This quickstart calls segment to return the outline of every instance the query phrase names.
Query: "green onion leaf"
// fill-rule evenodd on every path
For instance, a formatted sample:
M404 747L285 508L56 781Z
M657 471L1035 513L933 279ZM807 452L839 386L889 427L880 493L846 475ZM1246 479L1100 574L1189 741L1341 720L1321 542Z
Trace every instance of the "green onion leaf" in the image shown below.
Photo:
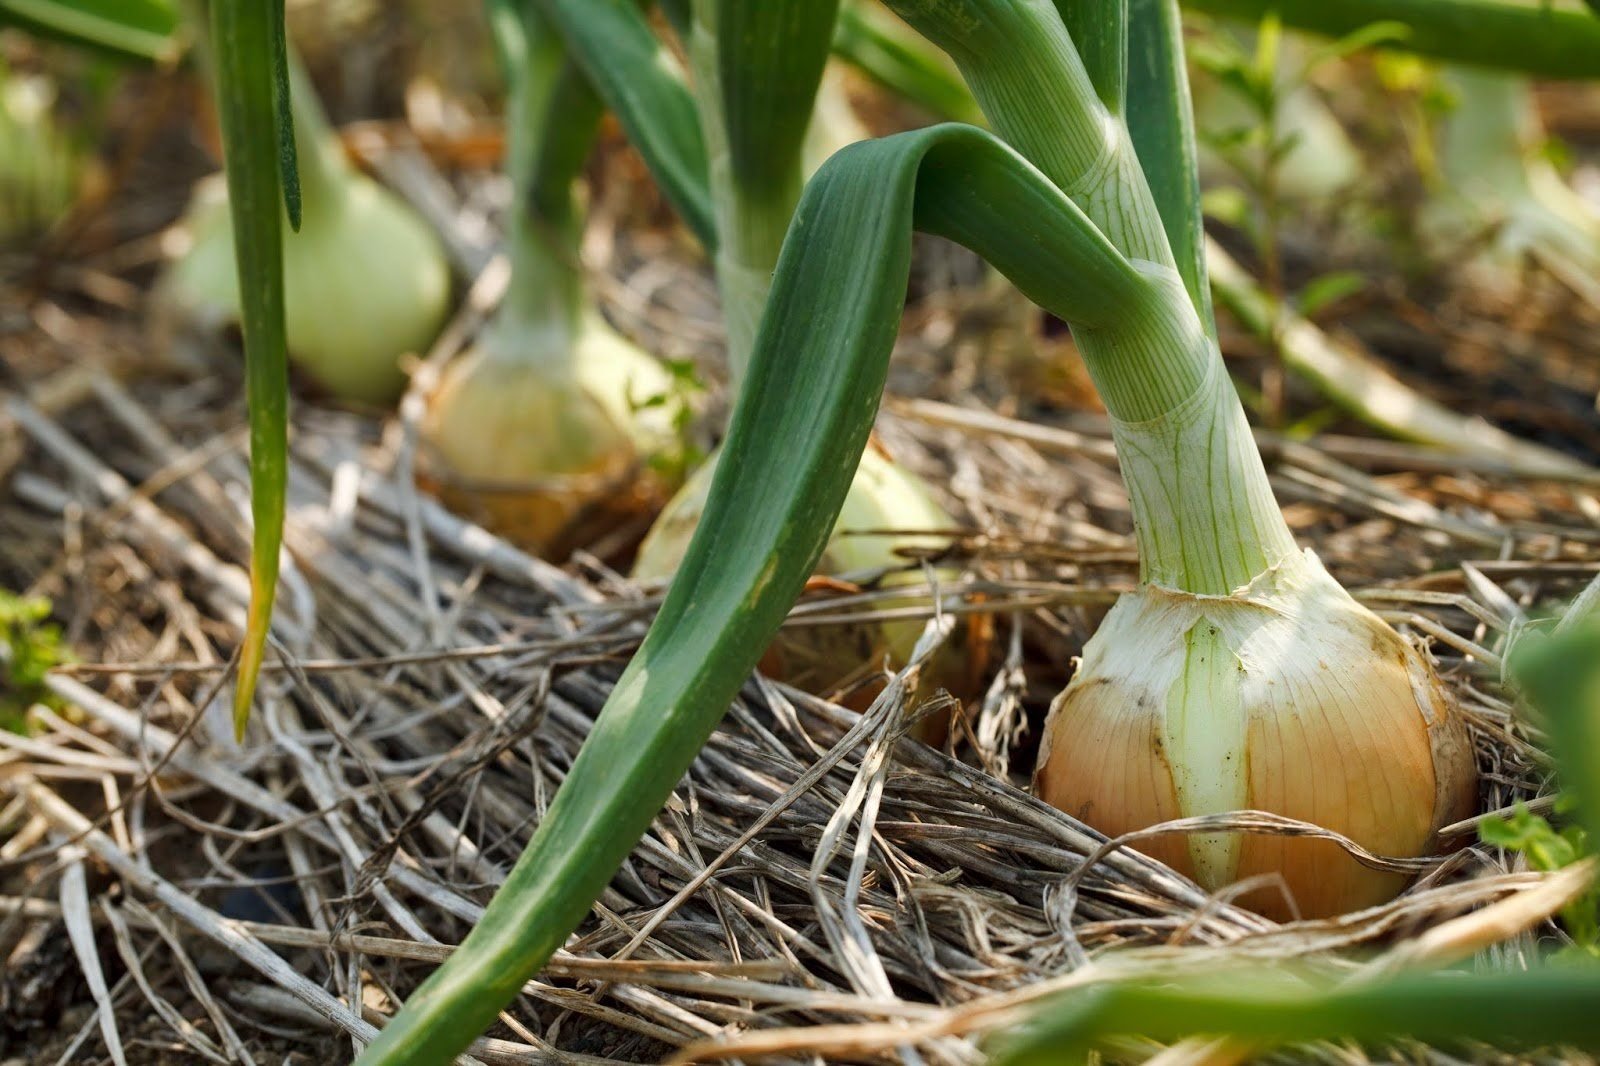
M359 1061L364 1066L439 1063L466 1047L575 929L691 763L778 629L825 546L873 424L906 291L914 227L967 243L1053 311L1091 328L1111 323L1147 298L1146 280L1059 190L1016 153L982 130L947 125L849 146L834 155L808 184L782 252L747 379L734 411L724 453L740 461L719 463L705 511L656 619L614 690L528 847L468 939L410 999Z
M1129 0L1055 0L1055 5L1100 99L1111 113L1120 116L1125 112L1129 39Z
M1590 13L1501 0L1242 0L1182 0L1187 7L1256 24L1269 12L1275 12L1286 27L1330 37L1344 37L1374 23L1391 22L1406 28L1405 39L1394 46L1441 61L1517 72L1545 78L1600 78L1600 22Z
M302 197L298 174L297 155L288 60L288 51L283 0L275 0L276 9L271 17L272 27L273 97L275 105L280 175L286 212L291 230L298 234L302 219Z
M241 738L248 718L269 631L277 581L286 502L288 393L282 252L280 119L276 84L281 56L273 47L282 41L282 4L221 0L211 5L211 31L217 95L238 271L249 412L252 513L254 525L251 566L251 597L234 702L234 724Z
M174 60L181 50L177 32L178 17L173 5L162 0L0 0L0 27L15 26L35 34L95 48L129 58L166 62Z
M812 115L813 103L832 38L839 0L715 0L717 79L721 94L721 107L734 182L745 189L763 190L787 184L798 170L801 146Z
M1208 332L1215 336L1216 330L1205 266L1204 231L1192 105L1184 57L1181 19L1176 0L1129 0L1129 99L1126 119L1140 165L1148 182L1180 274Z
M1382 982L1337 988L1297 981L1281 973L1241 972L1173 985L1115 984L1071 991L1040 1004L1029 1023L996 1042L991 1061L998 1066L1047 1066L1087 1063L1098 1038L1135 1033L1148 1040L1169 1041L1197 1034L1235 1035L1259 1043L1281 1044L1330 1039L1378 1040L1402 1036L1451 1044L1466 1040L1531 1047L1567 1046L1600 1050L1600 967L1550 966L1525 972L1409 974Z
M570 56L588 78L596 93L622 124L631 144L640 152L663 191L685 223L709 249L716 245L716 228L706 179L706 154L696 108L671 52L657 39L634 0L532 0L560 33Z

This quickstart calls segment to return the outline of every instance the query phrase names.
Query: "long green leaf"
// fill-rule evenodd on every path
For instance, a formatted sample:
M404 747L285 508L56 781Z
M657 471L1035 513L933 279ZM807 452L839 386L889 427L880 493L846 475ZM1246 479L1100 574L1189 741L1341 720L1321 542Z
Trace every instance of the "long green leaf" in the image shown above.
M1176 0L1129 0L1128 62L1129 74L1127 121L1138 159L1154 198L1179 271L1208 331L1215 337L1215 323L1207 277L1193 113L1184 58L1181 18Z
M1057 10L1101 100L1114 115L1123 115L1126 102L1127 82L1129 0L1054 0Z
M1333 989L1308 985L1269 974L1230 974L1227 978L1176 985L1120 984L1070 992L1043 1003L1023 1029L997 1041L992 1061L998 1066L1057 1066L1086 1063L1097 1040L1115 1034L1132 1034L1161 1042L1199 1034L1231 1035L1276 1044L1345 1038L1367 1041L1405 1036L1435 1042L1483 1041L1502 1046L1569 1046L1600 1051L1600 969L1590 966L1550 967L1524 972L1408 975L1379 983Z
M0 0L0 27L15 26L35 34L91 47L126 57L163 62L176 59L181 50L177 33L178 19L174 6L162 0Z
M1487 67L1551 78L1600 78L1600 21L1590 13L1513 0L1183 0L1186 7L1254 23L1270 12L1276 13L1287 27L1338 38L1373 23L1392 22L1406 27L1406 36L1392 46L1446 62Z
M840 8L833 46L835 53L884 87L927 110L938 118L982 126L986 122L962 79L948 60L876 3L857 0Z
M672 55L655 36L634 0L531 0L560 32L572 60L579 66L602 101L617 117L634 147L643 155L658 183L683 220L708 248L716 245L715 222L707 187L705 150L695 106Z
M282 255L282 185L280 181L279 116L275 100L279 56L273 44L281 39L282 2L220 0L211 5L211 45L239 282L241 327L246 361L253 529L250 604L234 704L235 725L241 736L246 725L267 639L277 583L287 489L287 363Z
M734 182L746 188L763 189L787 183L799 170L801 148L834 31L838 0L715 0L718 82L721 93L721 107Z
M715 263L727 338L726 353L731 386L737 391L742 382L772 274L805 180L801 155L821 74L829 52L838 0L694 0L688 50L702 132L707 151L718 240Z
M1090 328L1106 324L1147 296L1146 281L1057 188L1000 141L972 127L947 125L850 146L831 157L807 187L778 265L745 388L740 393L724 449L740 461L719 463L706 509L654 623L618 683L524 854L462 947L419 989L359 1061L364 1066L440 1064L469 1044L575 929L699 751L794 602L825 545L872 426L906 290L913 227L969 244L1053 311Z

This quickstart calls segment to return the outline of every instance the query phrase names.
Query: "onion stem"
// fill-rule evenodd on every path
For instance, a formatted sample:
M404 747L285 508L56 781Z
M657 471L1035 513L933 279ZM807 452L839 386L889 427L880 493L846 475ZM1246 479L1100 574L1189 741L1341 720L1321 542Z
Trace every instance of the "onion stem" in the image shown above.
M691 29L687 46L693 78L693 93L700 116L708 163L708 174L718 238L715 263L727 335L727 360L731 390L737 391L743 381L775 265L803 184L799 139L792 145L791 160L778 162L769 169L769 180L757 181L737 173L725 102L718 34L718 0L692 0Z

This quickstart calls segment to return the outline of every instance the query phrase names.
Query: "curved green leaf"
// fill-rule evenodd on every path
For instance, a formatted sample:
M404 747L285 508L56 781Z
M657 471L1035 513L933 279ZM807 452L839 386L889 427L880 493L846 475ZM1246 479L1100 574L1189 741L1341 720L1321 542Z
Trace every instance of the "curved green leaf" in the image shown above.
M845 4L840 10L833 43L834 52L885 87L943 119L981 126L986 122L961 77L947 60L918 36L876 4L861 1Z
M1391 46L1446 62L1487 67L1552 78L1600 78L1600 20L1589 13L1512 0L1250 0L1183 0L1186 7L1255 23L1272 11L1288 27L1332 37L1343 37L1373 23L1390 22L1406 27L1406 37Z
M606 107L616 115L633 146L642 154L660 186L683 220L708 248L716 246L715 222L707 186L705 148L694 103L671 54L656 37L634 0L531 0L559 31L572 60L579 66Z
M1129 0L1055 0L1055 7L1090 78L1100 99L1113 115L1123 116L1126 100L1128 56Z
M761 189L786 183L799 172L801 148L833 33L839 0L715 0L717 78L733 180L739 185Z
M1087 1063L1097 1039L1125 1033L1163 1042L1199 1034L1240 1036L1261 1043L1281 1044L1330 1039L1377 1040L1402 1036L1451 1044L1467 1040L1528 1047L1569 1046L1600 1051L1600 968L1574 965L1521 972L1454 974L1411 974L1382 982L1339 988L1308 986L1279 974L1229 974L1225 979L1176 985L1118 984L1071 991L1042 1003L1022 1030L997 1041L992 1060L998 1066L1053 1066Z
M1180 275L1210 334L1217 334L1207 279L1203 227L1193 115L1184 55L1181 20L1177 0L1129 0L1128 29L1128 102L1126 119L1135 150L1161 217Z
M724 452L741 460L719 463L705 512L653 625L621 678L524 854L462 947L419 989L359 1061L364 1066L439 1064L468 1045L575 929L689 766L782 622L824 548L874 421L906 291L914 227L969 244L1050 309L1089 328L1107 324L1148 297L1148 282L1047 179L1003 143L973 127L947 125L853 145L835 154L808 184L780 258L747 380L735 408Z
M0 27L15 26L35 34L87 46L127 57L161 62L175 60L182 49L177 35L178 17L173 5L162 0L0 0Z
M283 61L273 43L282 41L282 2L219 2L211 4L211 44L239 281L241 329L245 354L249 413L252 511L251 597L234 702L235 729L243 735L268 635L277 582L287 488L287 363L282 256L280 117L276 102L278 65Z

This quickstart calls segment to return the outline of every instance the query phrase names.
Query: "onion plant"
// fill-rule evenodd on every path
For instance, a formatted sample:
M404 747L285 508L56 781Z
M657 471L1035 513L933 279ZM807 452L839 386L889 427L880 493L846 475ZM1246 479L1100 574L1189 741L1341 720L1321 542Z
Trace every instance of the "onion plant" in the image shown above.
M679 402L670 371L608 326L586 290L579 254L582 215L572 190L602 117L601 104L580 72L568 63L559 39L540 15L526 5L489 5L508 82L507 159L513 194L506 231L511 273L506 295L472 349L449 366L430 398L422 427L432 479L446 500L522 545L559 558L633 514L654 512L676 484Z
M399 199L350 165L304 71L291 63L290 95L302 193L303 221L297 232L284 236L283 258L289 354L295 366L336 398L365 404L393 401L406 384L401 358L423 351L437 333L449 308L450 276L443 248L427 224ZM240 318L240 287L234 270L234 220L223 183L211 179L200 184L182 223L183 250L167 268L156 289L157 315L165 330L196 329L206 333Z
M1469 275L1485 288L1510 296L1517 291L1525 264L1531 259L1600 308L1600 212L1565 184L1545 153L1545 137L1528 81L1511 74L1450 66L1442 71L1442 82L1453 98L1451 111L1443 120L1438 158L1443 186L1428 204L1425 229L1442 255L1459 256L1463 247L1478 247L1467 263Z
M1470 799L1471 762L1458 721L1424 659L1348 596L1288 534L1217 352L1208 301L1187 90L1174 0L895 0L894 8L955 58L998 135L954 123L856 144L837 152L806 185L783 237L727 437L699 522L657 615L524 853L467 940L407 1002L360 1062L441 1064L466 1047L575 929L716 725L821 557L866 449L907 289L913 230L939 234L974 248L1034 300L1071 324L1112 419L1135 518L1144 583L1115 607L1055 710L1040 780L1046 792L1113 831L1174 815L1261 805L1333 826L1374 850L1413 855ZM297 218L293 161L285 116L281 13L271 5L217 2L212 17L250 387L256 536L251 624L237 706L246 710L271 604L283 505L285 400L281 196ZM537 0L692 224L713 235L698 122L664 86L663 69L633 0ZM1223 834L1170 845L1159 852L1213 886L1259 868L1280 871L1303 905L1326 913L1397 888L1333 852L1290 839L1267 847ZM760 34L737 41L782 62L823 47L833 24L772 0L708 0L720 27L796 15L781 49ZM1552 45L1550 65L1579 62Z
M715 265L726 330L730 387L738 390L744 378L775 265L812 158L842 147L837 86L821 93L837 5L809 0L762 5L692 0L686 34L696 102L707 151L709 187L716 217ZM954 525L924 484L876 447L863 455L818 568L824 573L897 580L921 577L904 573L906 549L937 552L943 545L938 537L860 532L889 530L940 531ZM828 691L854 671L887 657L906 663L922 625L915 621L809 629L779 642L767 664L790 681L814 691ZM665 578L677 568L699 521L722 453L718 450L700 467L665 509L640 548L633 574L640 579ZM965 670L947 655L939 660L947 677L965 679Z
M1128 5L1140 47L1128 49L1116 17L1084 7L974 0L952 6L897 0L891 5L955 58L995 127L1077 203L1143 280L1139 310L1106 327L1075 329L1078 346L1110 414L1139 544L1142 587L1120 600L1087 645L1072 682L1051 708L1034 783L1040 796L1114 836L1180 817L1256 808L1321 824L1386 855L1424 855L1441 826L1462 816L1475 799L1473 764L1465 731L1425 658L1336 584L1311 552L1298 550L1277 507L1239 402L1223 370L1210 319L1193 189L1191 138L1174 152L1172 129L1188 127L1178 45L1175 13L1154 2ZM1141 847L1213 889L1256 874L1279 875L1292 900L1257 899L1267 912L1326 915L1381 901L1400 889L1400 878L1366 869L1325 840L1220 834L1146 841Z
M1114 983L1050 998L1031 1010L1024 1023L994 1035L988 1043L994 1062L1007 1066L1098 1062L1095 1048L1105 1039L1125 1034L1164 1041L1199 1035L1229 1035L1229 1062L1281 1045L1318 1040L1380 1041L1404 1037L1449 1045L1469 1041L1514 1048L1570 1047L1600 1051L1600 1027L1593 1006L1600 994L1600 972L1589 958L1573 960L1537 960L1526 970L1427 971L1331 980L1330 975L1243 968L1175 980ZM1512 676L1547 731L1563 795L1572 801L1573 819L1589 844L1588 862L1593 864L1593 843L1600 836L1600 623L1567 618L1550 633L1528 632L1511 650ZM1593 923L1593 889L1577 902L1592 909L1583 919Z
M1209 813L1257 804L1328 823L1381 852L1416 855L1471 800L1471 760L1461 727L1424 658L1345 593L1289 536L1216 349L1206 292L1192 144L1176 7L1165 0L1056 6L1028 0L904 0L892 6L955 59L995 128L1016 147L970 126L944 125L847 147L827 162L806 187L782 247L724 450L699 524L659 613L519 863L465 943L413 996L362 1060L367 1063L438 1062L468 1042L574 928L719 717L819 558L867 442L906 290L912 230L940 233L975 248L1037 301L1071 323L1112 416L1135 516L1145 583L1115 608L1055 712L1040 782L1051 799L1090 813L1112 832L1184 813ZM1276 840L1267 848L1224 835L1166 849L1171 861L1217 886L1264 865L1284 872L1304 904L1326 913L1394 891L1347 859ZM755 18L763 3L721 0L716 16ZM1091 747L1101 754L1067 776L1060 768ZM1138 116L1137 141L1124 116Z

